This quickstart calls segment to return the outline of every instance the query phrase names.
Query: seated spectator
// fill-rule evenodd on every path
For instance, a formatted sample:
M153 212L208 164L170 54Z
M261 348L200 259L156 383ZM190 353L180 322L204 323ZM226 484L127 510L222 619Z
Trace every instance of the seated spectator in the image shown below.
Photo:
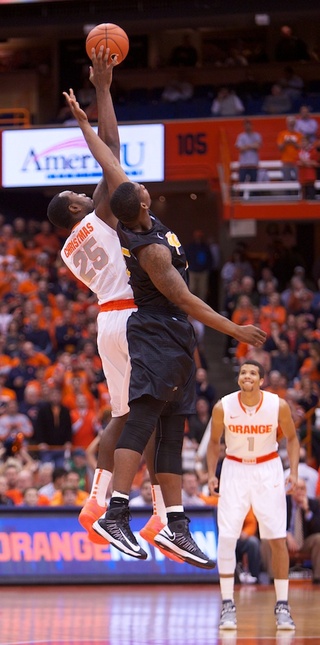
M251 508L246 517L238 540L236 546L236 557L237 565L236 570L240 583L245 584L254 584L258 582L260 573L261 564L260 541L257 535L257 531L258 527L256 518Z
M283 167L283 177L284 181L296 181L298 176L297 167L298 155L302 139L302 136L300 132L296 132L296 120L294 116L288 116L286 120L286 129L280 131L277 137L277 145L280 152L280 157Z
M46 462L39 465L39 483L42 483L42 473L44 470L51 473L50 480L48 481L39 488L39 493L45 495L50 501L54 497L56 493L61 491L65 483L68 472L65 468L54 468L54 464L51 462Z
M283 76L279 79L278 83L282 88L284 92L289 98L291 102L295 101L301 97L304 87L304 82L302 78L294 72L294 69L290 66L285 66Z
M281 374L278 370L272 370L269 374L269 385L263 388L267 391L277 394L281 398L286 398L287 389L287 385L285 376Z
M78 492L76 488L69 484L66 484L63 488L61 492L61 499L59 504L54 504L52 500L50 505L55 506L72 507L76 506L80 507L83 506L83 502L79 503L78 496Z
M316 488L317 490L318 477L318 473L316 469L312 467L307 464L307 453L305 447L301 446L300 448L300 452L298 470L298 477L305 482L306 488L306 493L308 498L313 499L317 497ZM285 469L284 473L285 480L289 474L290 469Z
M101 428L101 426L95 413L92 409L89 408L87 397L81 393L77 393L75 401L75 407L71 409L72 433L72 446L73 448L77 447L85 449L87 448Z
M19 503L19 506L26 507L33 507L40 506L49 505L49 500L47 499L45 504L43 500L45 498L40 495L38 490L37 490L36 486L29 486L23 491L23 495L21 503Z
M281 86L280 84L274 83L271 88L270 94L267 95L263 101L261 109L263 113L270 115L277 115L284 114L290 112L292 106L292 102L288 95Z
M30 439L33 435L33 427L31 422L27 415L19 413L18 404L16 400L12 399L5 404L5 408L3 413L0 417L0 440L4 441L9 438L14 439L19 433L22 434L24 439Z
M318 125L318 121L310 116L310 110L308 106L302 105L299 111L299 115L296 120L296 131L300 133L304 136L312 143L317 139Z
M300 551L307 555L311 562L313 573L313 582L320 585L320 500L309 498L307 494L306 482L299 478L296 486L291 495L287 495L288 518L287 519L287 542L290 556L298 556ZM298 517L300 514L300 522Z
M140 489L140 493L131 499L129 503L129 508L145 508L151 510L153 506L152 492L152 488L150 479L145 478L141 484Z
M212 408L216 397L215 390L210 381L209 383L207 370L201 367L196 370L196 393L197 397L206 398L208 401L210 408Z
M271 292L277 291L278 285L278 281L276 277L275 277L271 268L267 266L263 266L261 270L261 274L259 279L257 281L257 290L260 296L260 305L266 304L266 301L264 299L266 295L269 295L271 288Z
M50 500L50 505L55 506L72 505L72 504L65 504L65 490L71 489L76 493L73 499L73 505L80 506L82 506L89 495L89 493L85 491L80 489L80 479L79 474L75 471L69 471L66 475L63 482L60 490L57 490Z
M14 501L9 497L6 494L8 486L6 477L4 475L0 475L0 506L14 506Z
M214 116L221 116L225 117L234 116L238 116L244 112L245 110L244 106L241 100L234 91L223 85L219 91L216 97L213 101L211 107L211 114Z
M288 340L284 338L280 338L278 346L278 350L272 355L271 360L271 370L280 372L280 374L286 377L288 387L292 387L294 380L298 373L299 366L297 357L295 353L290 351L289 344Z
M196 403L196 413L188 417L189 432L188 434L189 438L193 440L198 444L200 443L207 426L211 417L212 407L206 397L201 396L197 398Z
M268 336L271 334L271 325L273 322L277 322L280 328L284 325L286 320L287 314L285 307L281 303L280 298L280 294L275 291L271 293L268 299L268 303L260 307L260 325L262 329L266 332Z
M182 475L182 503L184 508L196 506L200 506L204 507L207 503L200 496L201 491L200 486L198 475L196 471L185 471Z
M192 98L194 91L194 87L190 82L185 79L184 75L180 74L180 75L172 78L165 86L161 95L162 101L170 103L174 103L178 101L184 101L189 100Z
M316 341L311 344L310 350L310 354L303 362L300 368L299 373L300 376L307 376L319 386L320 386L320 343Z
M192 43L189 34L184 34L183 36L182 43L176 46L172 51L169 64L176 67L193 67L197 64L198 58L198 53L196 49Z
M13 500L16 505L20 505L23 504L25 491L30 488L38 490L35 485L35 476L30 470L26 469L22 469L17 475L16 483L15 488L11 488L7 491L6 495ZM49 500L46 496L42 494L37 491L37 506L49 506Z
M283 25L281 28L281 37L276 45L275 52L275 60L281 62L285 62L306 61L310 59L310 57L306 43L300 38L294 35L292 29L289 25Z
M56 466L64 467L65 461L65 452L71 450L72 434L72 427L69 409L61 403L62 396L59 389L55 388L50 391L50 397L48 401L43 403L40 408L35 423L35 430L34 441L39 444L40 458L42 462L49 461L54 461Z

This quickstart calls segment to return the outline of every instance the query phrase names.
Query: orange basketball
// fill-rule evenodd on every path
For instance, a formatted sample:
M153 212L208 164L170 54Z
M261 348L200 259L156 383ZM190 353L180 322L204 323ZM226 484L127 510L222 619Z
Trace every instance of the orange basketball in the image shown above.
M90 59L91 57L91 51L94 47L97 55L98 54L102 45L104 46L104 54L107 47L110 49L110 55L111 59L114 55L118 55L118 63L121 63L127 56L129 49L129 40L127 34L122 28L115 24L109 23L103 23L94 27L87 36L86 41L86 51Z

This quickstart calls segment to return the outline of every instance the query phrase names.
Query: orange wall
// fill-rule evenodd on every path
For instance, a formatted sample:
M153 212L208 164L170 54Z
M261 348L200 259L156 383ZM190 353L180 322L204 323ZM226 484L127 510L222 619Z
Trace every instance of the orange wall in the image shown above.
M218 179L217 165L220 159L220 136L221 128L225 131L230 150L231 160L237 160L238 154L234 144L237 136L243 129L243 118L217 119L212 119L171 122L166 122L165 127L166 162L165 166L166 180L172 181L194 179ZM277 134L286 127L286 116L279 117L250 117L255 129L262 135L263 141L260 155L260 159L279 159L279 153L276 144ZM317 119L320 127L320 115L314 115Z

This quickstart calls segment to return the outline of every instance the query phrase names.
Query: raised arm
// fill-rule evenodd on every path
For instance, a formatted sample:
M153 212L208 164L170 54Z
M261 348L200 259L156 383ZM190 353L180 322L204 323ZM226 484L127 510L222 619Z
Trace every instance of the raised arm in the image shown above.
M71 88L68 95L67 91L63 93L69 106L81 129L88 146L92 154L101 167L108 185L110 195L122 183L130 180L123 170L118 160L110 149L100 138L95 132L89 122L86 113L81 109Z
M164 246L156 244L152 244L141 248L136 251L140 265L149 276L156 288L172 302L193 318L218 331L234 337L235 339L255 346L259 346L265 342L266 336L265 332L258 328L251 325L241 326L234 323L225 317L219 314L210 307L204 302L189 291L188 287L179 273L172 265L170 251Z
M110 90L113 74L113 69L117 64L116 58L108 62L109 52L109 48L103 56L104 47L102 46L100 51L97 56L93 47L91 56L92 64L90 67L89 79L94 86L96 91L96 96L98 116L98 135L111 150L116 158L120 161L120 140L117 122Z

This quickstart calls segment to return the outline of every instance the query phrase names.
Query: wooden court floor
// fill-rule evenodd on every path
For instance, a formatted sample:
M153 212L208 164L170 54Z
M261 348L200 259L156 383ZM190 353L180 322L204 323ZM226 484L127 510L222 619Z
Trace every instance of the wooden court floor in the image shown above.
M275 602L273 586L245 587L236 587L235 601L237 605L238 631L219 635L218 624L220 609L219 585L202 584L166 585L82 586L0 587L0 645L162 645L303 645L320 644L320 586L312 586L311 582L290 582L290 605L297 628L294 634L288 632L276 633L273 611Z

